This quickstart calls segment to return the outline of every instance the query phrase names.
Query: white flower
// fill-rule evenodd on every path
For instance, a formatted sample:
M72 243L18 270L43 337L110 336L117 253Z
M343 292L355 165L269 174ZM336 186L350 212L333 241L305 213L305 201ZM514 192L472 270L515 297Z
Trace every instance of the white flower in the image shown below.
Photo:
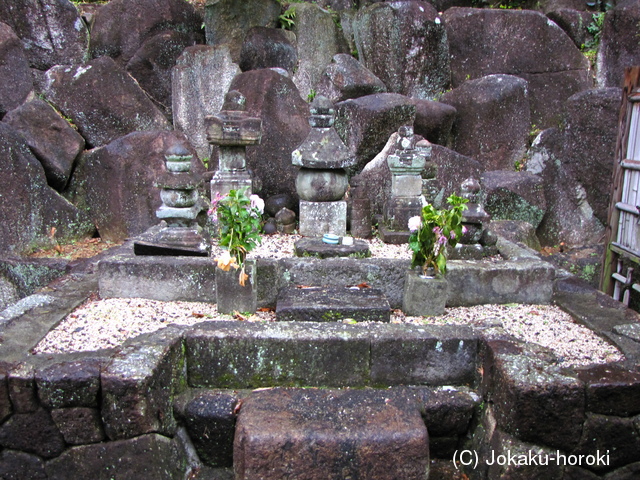
M422 227L422 221L420 216L413 216L415 217L411 217L408 221L408 227L411 232L414 232L418 230Z
M250 197L251 207L253 210L254 208L258 210L260 214L264 214L265 201L258 196L259 195L252 194Z

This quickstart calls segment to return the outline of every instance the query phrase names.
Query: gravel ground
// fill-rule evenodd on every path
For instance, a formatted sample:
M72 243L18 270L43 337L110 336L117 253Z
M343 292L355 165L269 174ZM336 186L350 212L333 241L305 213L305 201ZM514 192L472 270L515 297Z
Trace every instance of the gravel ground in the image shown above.
M218 314L215 304L188 302L163 302L144 299L104 299L85 303L69 315L36 346L34 353L41 354L79 351L89 351L121 345L126 339L163 328L171 324L182 325L192 325L205 321L230 320L255 321L275 321L275 314L272 310L260 311L248 317ZM562 366L573 366L620 361L624 358L618 350L589 329L574 322L571 316L554 306L509 304L511 305L485 305L470 307L448 308L442 317L407 317L399 310L393 310L392 323L433 324L467 324L480 328L501 326L510 334L522 340L536 343L550 349L557 355ZM301 237L293 235L276 235L265 238L261 246L251 253L251 257L265 257L279 258L293 256L293 243ZM377 239L370 241L372 257L411 258L407 245L388 245ZM220 253L214 249L213 257Z

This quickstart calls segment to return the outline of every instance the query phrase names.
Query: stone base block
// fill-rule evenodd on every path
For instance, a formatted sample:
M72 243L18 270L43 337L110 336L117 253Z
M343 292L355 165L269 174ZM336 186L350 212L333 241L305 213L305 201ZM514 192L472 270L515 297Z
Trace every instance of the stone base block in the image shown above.
M218 171L213 177L210 183L210 187L211 199L215 198L217 192L221 196L225 196L232 190L247 189L246 194L249 197L252 193L252 180L248 172L222 172Z
M253 313L257 310L257 285L256 262L253 260L245 260L245 273L248 277L244 286L239 284L240 274L240 270L232 269L228 271L224 271L220 269L216 269L216 294L217 308L219 313L230 314L235 311Z
M380 237L384 243L399 245L402 244L407 244L409 240L411 234L408 230L404 231L400 231L392 230L383 226L379 226L379 233Z
M441 315L444 313L448 292L448 285L447 280L441 277L426 277L419 275L414 271L408 271L405 278L405 284L403 298L403 312L407 315L417 315L430 316Z
M304 236L313 237L320 237L327 233L331 233L340 236L346 235L347 204L345 201L329 202L312 202L300 200L300 210L299 233Z
M345 319L352 319L357 322L362 321L390 322L390 308L388 300L380 290L368 288L326 287L318 287L302 288L293 287L281 290L276 309L276 320L281 321L309 321L316 322L339 321Z
M253 479L278 480L289 478L316 480L357 478L383 480L423 480L427 479L429 460L427 431L415 401L399 397L386 390L331 390L285 389L277 388L252 393L243 403L238 419L234 444L234 467L237 480Z
M369 257L371 255L368 243L362 240L354 240L353 245L331 245L323 242L321 238L303 238L295 243L295 254L300 257L305 256L311 256L321 258L346 257L354 257L358 258Z

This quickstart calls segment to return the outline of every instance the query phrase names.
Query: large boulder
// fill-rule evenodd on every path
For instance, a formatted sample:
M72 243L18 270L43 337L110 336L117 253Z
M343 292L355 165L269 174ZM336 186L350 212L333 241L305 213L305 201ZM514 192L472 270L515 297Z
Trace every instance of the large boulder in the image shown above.
M48 182L55 190L62 191L68 182L77 156L83 151L85 143L83 138L49 104L39 99L34 99L9 112L3 120L21 134L36 157L43 165Z
M542 178L529 172L521 171L508 171L503 170L486 172L482 176L483 195L485 199L484 204L485 210L491 215L494 220L517 220L529 222L534 228L538 227L547 209L546 201L544 195L544 187Z
M298 199L295 184L298 168L292 165L291 154L306 138L310 129L308 121L309 115L309 106L301 97L293 81L271 69L264 69L244 72L235 77L229 89L241 92L246 98L246 111L252 116L256 116L262 118L262 140L259 145L247 147L247 165L262 182L262 191L261 196L265 198L278 193L287 193Z
M294 6L295 12L295 22L293 30L297 37L298 67L294 75L293 80L302 96L306 98L313 91L320 80L325 68L336 54L346 51L346 43L342 37L342 33L333 20L331 13L314 4L301 3Z
M175 128L183 132L196 150L200 159L204 160L211 158L211 149L207 140L204 119L207 115L215 115L219 113L222 107L226 93L234 77L240 73L240 68L232 60L227 45L218 46L198 45L186 49L177 61L172 74L173 96L173 123Z
M601 41L598 56L598 68L597 79L600 87L622 87L625 68L640 64L640 43L638 37L638 25L640 21L640 2L628 2L618 6L606 13L601 34Z
M432 145L431 154L431 159L435 164L437 168L436 173L436 185L438 189L436 194L435 203L439 206L446 206L446 199L452 194L461 195L461 186L463 182L469 178L473 178L479 181L484 171L484 167L479 162L474 159L439 145Z
M468 81L443 96L441 101L456 108L457 116L453 126L451 143L453 150L476 159L488 170L505 170L512 169L516 161L520 161L525 154L530 126L529 105L527 93L527 82L521 78L509 75L490 75L485 77Z
M442 145L446 145L450 137L453 125L457 115L457 111L455 107L444 103L429 100L413 99L413 103L416 108L416 115L414 125L414 132L422 136L431 142Z
M278 21L282 8L278 0L245 0L241 1L233 0L207 0L205 10L205 31L207 44L212 45L228 44L230 49L232 59L235 63L239 63L242 45L246 34L252 27L277 27Z
M194 45L195 40L192 35L180 31L168 30L159 33L146 40L140 47L126 65L127 72L131 74L159 108L171 119L172 97L172 70L177 60L186 48Z
M239 64L242 71L253 70L267 68L282 68L292 75L298 63L298 54L296 46L296 35L291 31L282 29L263 27L253 27L246 34L242 47Z
M0 122L0 190L0 195L3 199L0 205L0 216L3 220L0 224L0 250L20 252L42 245L50 244L53 236L63 241L90 235L94 229L87 216L48 186L42 165L33 155L22 138L6 123Z
M537 230L538 239L543 246L551 246L563 243L567 245L580 245L597 243L601 239L604 232L603 224L595 217L584 187L563 167L565 136L559 129L549 129L542 132L534 141L527 155L526 171L538 175L543 179L544 195L547 205L547 210Z
M454 88L470 79L474 79L493 74L506 74L520 76L529 82L529 100L531 107L531 122L541 128L556 126L561 118L563 102L573 94L592 87L589 71L589 63L566 33L556 24L538 11L460 8L454 7L445 12L444 17L450 45L452 81Z
M46 98L77 126L79 133L83 136L90 147L102 146L119 137L135 131L172 128L163 114L153 103L133 78L121 68L109 57L100 57L89 62L85 65L71 66L55 66L47 72Z
M353 170L359 171L380 152L387 142L388 138L402 126L413 124L416 109L410 98L396 93L380 93L339 102L335 106L336 114L335 127L343 140L352 153L357 159L357 163Z
M351 55L345 54L338 54L333 57L331 62L325 69L316 87L317 93L328 98L334 103L353 98L379 93L385 93L387 90L383 82Z
M64 64L78 64L85 61L88 53L89 43L89 32L78 11L69 0L22 0L0 2L0 20L10 25L22 41L31 66L41 70L46 70L55 65Z
M358 11L353 23L353 28L360 61L385 83L389 92L400 93L414 98L433 99L449 87L451 77L449 51L447 33L436 9L430 3L414 1L397 1L377 3Z
M124 67L136 54L145 42L161 32L170 31L180 32L188 37L188 44L202 43L204 39L202 35L202 18L191 4L183 0L112 0L96 11L91 32L91 54L93 58L106 55L115 59L120 66Z
M150 227L159 223L156 214L157 208L161 206L160 189L154 185L158 175L166 170L165 163L165 153L172 146L178 143L184 145L193 152L184 136L177 131L147 131L135 132L115 140L103 147L86 152L79 159L70 187L74 194L74 201L78 204L86 207L103 240L117 242L142 233ZM194 156L191 162L191 171L198 176L204 172L204 165Z
M590 90L573 95L566 103L567 113L565 135L565 149L563 157L564 167L567 171L586 191L586 198L599 221L606 225L611 192L611 185L618 126L618 120L622 95L622 89L612 87L608 88Z
M555 22L559 26L567 33L577 47L580 48L595 38L588 28L593 21L593 12L576 10L574 9L564 8L552 11L547 14L548 18Z
M33 90L33 80L29 67L29 63L25 54L22 44L10 26L4 23L0 23L0 119L5 113L22 104Z

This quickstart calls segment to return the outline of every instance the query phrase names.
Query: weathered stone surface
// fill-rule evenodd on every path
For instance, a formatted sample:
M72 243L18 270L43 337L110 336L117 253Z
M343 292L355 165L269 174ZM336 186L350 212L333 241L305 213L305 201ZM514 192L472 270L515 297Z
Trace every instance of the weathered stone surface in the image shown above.
M634 425L633 419L587 413L580 442L572 453L585 455L592 454L597 451L602 453L607 452L609 460L608 465L595 465L589 468L599 473L610 471L616 468L622 467L637 460L637 453L640 446L640 435ZM616 448L610 447L616 444Z
M640 20L640 5L636 2L625 2L608 11L605 15L601 36L601 40L598 55L598 66L597 79L599 87L623 87L624 67L628 67L640 64L640 47L636 37L637 25Z
M585 417L585 395L583 383L573 378L544 370L544 363L533 354L522 354L494 353L492 359L495 370L491 395L498 427L526 442L546 445L570 452L579 444L582 432L582 427Z
M55 66L47 72L47 85L45 95L63 114L71 119L90 147L102 146L117 138L135 131L162 129L169 129L170 125L162 113L153 103L131 76L130 76L109 57L99 57L82 66Z
M171 257L137 256L130 250L103 260L99 264L99 293L102 298L145 298L164 301L194 301L216 303L215 281L216 264L209 258L195 257Z
M307 137L310 127L308 122L309 106L301 97L294 83L289 79L270 69L264 69L245 72L236 76L228 89L240 91L246 98L246 111L252 116L262 117L262 144L247 148L247 167L262 180L262 198L279 193L287 193L298 199L295 187L295 179L297 175L297 168L291 164L291 153Z
M412 1L376 3L358 11L353 23L354 34L360 61L384 82L390 92L399 93L416 98L431 99L446 89L450 83L451 77L447 31L436 10L430 3Z
M210 324L203 324L186 333L187 370L189 386L197 388L253 388L277 385L294 386L361 386L367 384L369 373L369 341L361 336L354 326L334 323L328 324L278 322L270 324L248 323L241 325L231 322L217 322Z
M148 433L155 432L172 435L176 432L176 422L172 412L173 396L182 390L184 359L180 333L178 329L169 327L148 335L124 346L112 362L101 374L102 402L101 407L105 433L109 439L114 440L129 438Z
M118 477L130 479L138 478L172 480L182 480L187 470L186 458L181 447L177 441L155 434L150 434L128 440L124 440L74 447L67 450L59 457L47 463L46 468L49 480L67 480L71 471L76 478L95 479L103 478L105 472Z
M238 479L262 478L275 480L290 477L318 480L330 478L375 478L381 480L401 479L411 480L424 479L429 464L428 434L414 401L394 397L389 391L273 389L254 393L245 399L239 415L234 452L234 468Z
M565 31L579 49L588 42L593 40L593 35L589 32L587 28L593 21L594 12L585 11L569 8L561 8L547 13L547 17L552 20Z
M455 7L445 11L444 18L450 45L452 80L453 86L457 87L467 80L494 74L505 74L521 76L530 82L528 100L531 106L531 122L541 128L557 126L557 119L562 110L562 102L573 94L590 87L589 67L588 62L566 33L542 14L531 10L482 9L460 8Z
M618 118L622 94L620 88L606 88L585 91L572 96L566 101L567 119L565 146L563 165L569 174L582 185L586 193L586 198L592 208L597 219L606 225L611 191L609 180L602 180L612 178L613 162L617 133Z
M486 211L495 219L527 221L537 229L547 209L544 193L543 180L537 175L527 172L522 172L499 170L483 173L482 178L485 198L484 205Z
M12 410L11 399L10 401L8 386L7 376L3 373L0 377L0 422L2 422L11 414Z
M448 104L429 100L414 99L413 102L416 107L416 115L414 123L414 132L433 143L441 145L446 145L449 139L457 112L456 108Z
M207 0L205 8L205 32L208 45L229 44L232 59L237 64L240 60L241 49L246 33L253 27L276 27L281 10L281 4L275 0L251 0L240 2L233 0Z
M205 464L212 467L231 467L233 463L233 442L235 430L236 418L235 408L239 403L239 396L237 392L227 391L196 390L177 399L178 416L184 423L200 459Z
M342 33L333 20L331 13L317 5L309 3L302 3L294 6L295 12L295 23L292 29L297 39L298 61L298 67L293 77L293 81L303 98L307 97L315 88L319 81L325 68L336 54L346 51L344 39L340 38Z
M332 201L332 202L300 200L300 220L298 229L300 234L307 237L320 237L328 233L342 237L346 235L347 213L347 201Z
M364 321L389 322L391 312L388 301L380 290L368 288L330 287L314 287L304 288L291 287L280 290L276 310L276 321L295 321L334 322L349 319L357 322Z
M377 335L371 339L371 377L373 385L452 385L470 384L474 382L476 371L478 339L471 329L465 326L436 326L407 328L393 324L383 331L376 331Z
M525 153L530 124L527 82L518 77L507 75L490 75L485 77L468 81L443 96L441 101L456 108L458 114L453 125L452 136L452 149L461 154L469 156L480 162L488 170L512 170L515 162L522 160Z
M296 37L294 33L288 30L258 26L250 29L245 36L240 56L239 65L242 71L253 70L267 68L282 68L292 75L298 61L298 54L296 46Z
M126 65L126 70L139 84L159 108L171 119L172 109L172 70L184 50L198 42L191 34L180 31L170 30L161 32L145 40Z
M64 440L52 419L50 413L43 409L40 409L32 413L17 413L10 417L5 423L0 426L0 445L5 448L20 450L29 453L33 453L47 459L58 456L64 450L65 446Z
M181 133L173 131L135 132L115 140L103 147L91 150L80 157L71 185L75 191L75 202L86 206L102 238L109 241L121 241L128 237L140 234L150 227L159 223L156 213L161 204L160 189L154 185L158 175L165 170L165 154L171 145L182 144L188 147L188 142ZM195 154L191 162L191 172L195 175L201 175L205 168ZM191 148L186 149L193 152Z
M331 245L323 242L321 238L304 238L297 241L294 246L295 254L300 257L307 256L314 256L320 258L345 257L370 257L369 243L362 240L353 239L353 244L349 245L345 245L341 243L337 245Z
M436 437L449 437L466 434L470 423L481 400L479 395L465 387L444 386L433 389L424 387L410 387L403 389L403 393L414 396L420 403L423 417L431 438Z
M7 480L21 480L25 479L34 480L47 480L48 478L44 468L44 463L42 459L37 456L23 452L8 450L3 450L0 454L0 478Z
M602 237L604 230L602 223L594 216L594 212L589 202L585 189L563 165L568 159L573 157L570 150L565 153L565 135L557 129L547 129L540 134L533 143L527 154L526 171L538 175L543 179L544 195L548 209L536 231L542 245L557 245L563 242L568 245L580 245L597 243Z
M18 2L1 2L0 7L0 19L11 26L21 40L30 63L34 67L40 70L46 70L55 65L65 64L79 64L85 61L87 56L89 43L89 32L73 3L63 0L25 0Z
M246 260L242 271L231 269L227 271L216 269L215 275L216 289L216 301L218 312L225 314L232 314L235 312L240 312L255 313L257 309L257 284L259 280L256 270L256 265L255 260ZM248 276L242 286L240 283L240 276L242 272Z
M50 364L36 371L35 379L41 404L50 409L56 408L79 407L99 407L100 372L105 360L85 358L81 360Z
M10 26L4 23L0 23L0 85L2 85L0 92L0 118L4 116L7 112L21 105L27 98L33 89L33 80L29 68L29 64L27 58L20 40L13 31Z
M437 165L436 184L438 188L434 203L440 206L445 206L446 199L452 194L460 194L462 183L469 178L480 179L485 169L482 164L475 159L467 156L462 155L454 151L439 145L431 145L431 160Z
M0 257L0 276L3 282L8 282L12 291L16 297L15 301L33 294L36 290L47 285L57 278L65 274L69 263L67 259L53 258L33 258L10 255L4 255ZM0 295L0 311L3 310L2 303L3 295ZM3 298L7 303L6 307L10 302L8 297Z
M295 204L291 196L287 194L278 194L267 197L265 201L265 213L273 217L284 208L291 210L291 209L295 208Z
M585 383L587 396L587 410L594 413L606 415L627 416L637 415L640 411L640 373L632 371L615 364L605 364L577 370L577 378Z
M211 157L209 144L206 137L206 130L204 120L207 115L215 115L219 113L224 103L224 97L233 79L240 71L239 66L232 62L228 46L199 46L188 47L178 59L172 73L172 87L173 93L172 100L173 122L176 129L183 132L196 150L200 159L207 159Z
M389 137L402 126L412 124L415 117L416 108L408 97L393 93L382 93L360 97L335 104L336 113L335 128L352 153L356 156L357 162L354 170L359 171L371 160L376 156L385 145Z
M27 144L34 154L43 165L48 183L55 189L61 192L69 180L75 160L84 148L85 143L83 138L47 103L39 99L34 99L9 112L3 120L24 138Z
M95 230L86 215L48 186L43 167L33 155L21 137L7 124L0 122L0 170L4 173L0 177L0 191L5 199L0 206L0 214L4 220L0 224L0 250L14 250L20 252L37 246L51 243L51 228L56 227L55 236L58 240L81 238L90 234Z
M414 271L408 271L405 280L402 311L407 315L416 316L434 316L444 314L445 307L448 295L448 284L444 277L436 278L425 278Z
M146 41L162 31L172 31L181 33L189 38L188 44L203 43L202 27L202 19L191 3L180 0L142 0L134 2L127 0L113 0L95 12L91 34L91 54L93 58L104 56L110 56L123 68L136 54Z
M350 55L346 54L336 54L332 59L323 72L315 88L318 94L327 97L334 103L350 99L378 93L385 93L387 89L383 82L368 69L357 60Z
M513 243L521 243L535 250L540 250L541 246L536 234L536 229L529 222L516 220L492 220L488 227L491 231Z
M342 200L348 187L348 177L346 171L340 168L333 169L331 168L303 168L300 169L296 178L296 190L301 200L312 202L336 202ZM332 148L326 152L336 152ZM300 152L299 149L294 152ZM343 148L346 149L343 144Z
M61 409L55 409L50 412L56 425L62 434L66 443L72 445L80 445L101 442L105 437L101 421L100 413L97 409L91 408L65 408Z

